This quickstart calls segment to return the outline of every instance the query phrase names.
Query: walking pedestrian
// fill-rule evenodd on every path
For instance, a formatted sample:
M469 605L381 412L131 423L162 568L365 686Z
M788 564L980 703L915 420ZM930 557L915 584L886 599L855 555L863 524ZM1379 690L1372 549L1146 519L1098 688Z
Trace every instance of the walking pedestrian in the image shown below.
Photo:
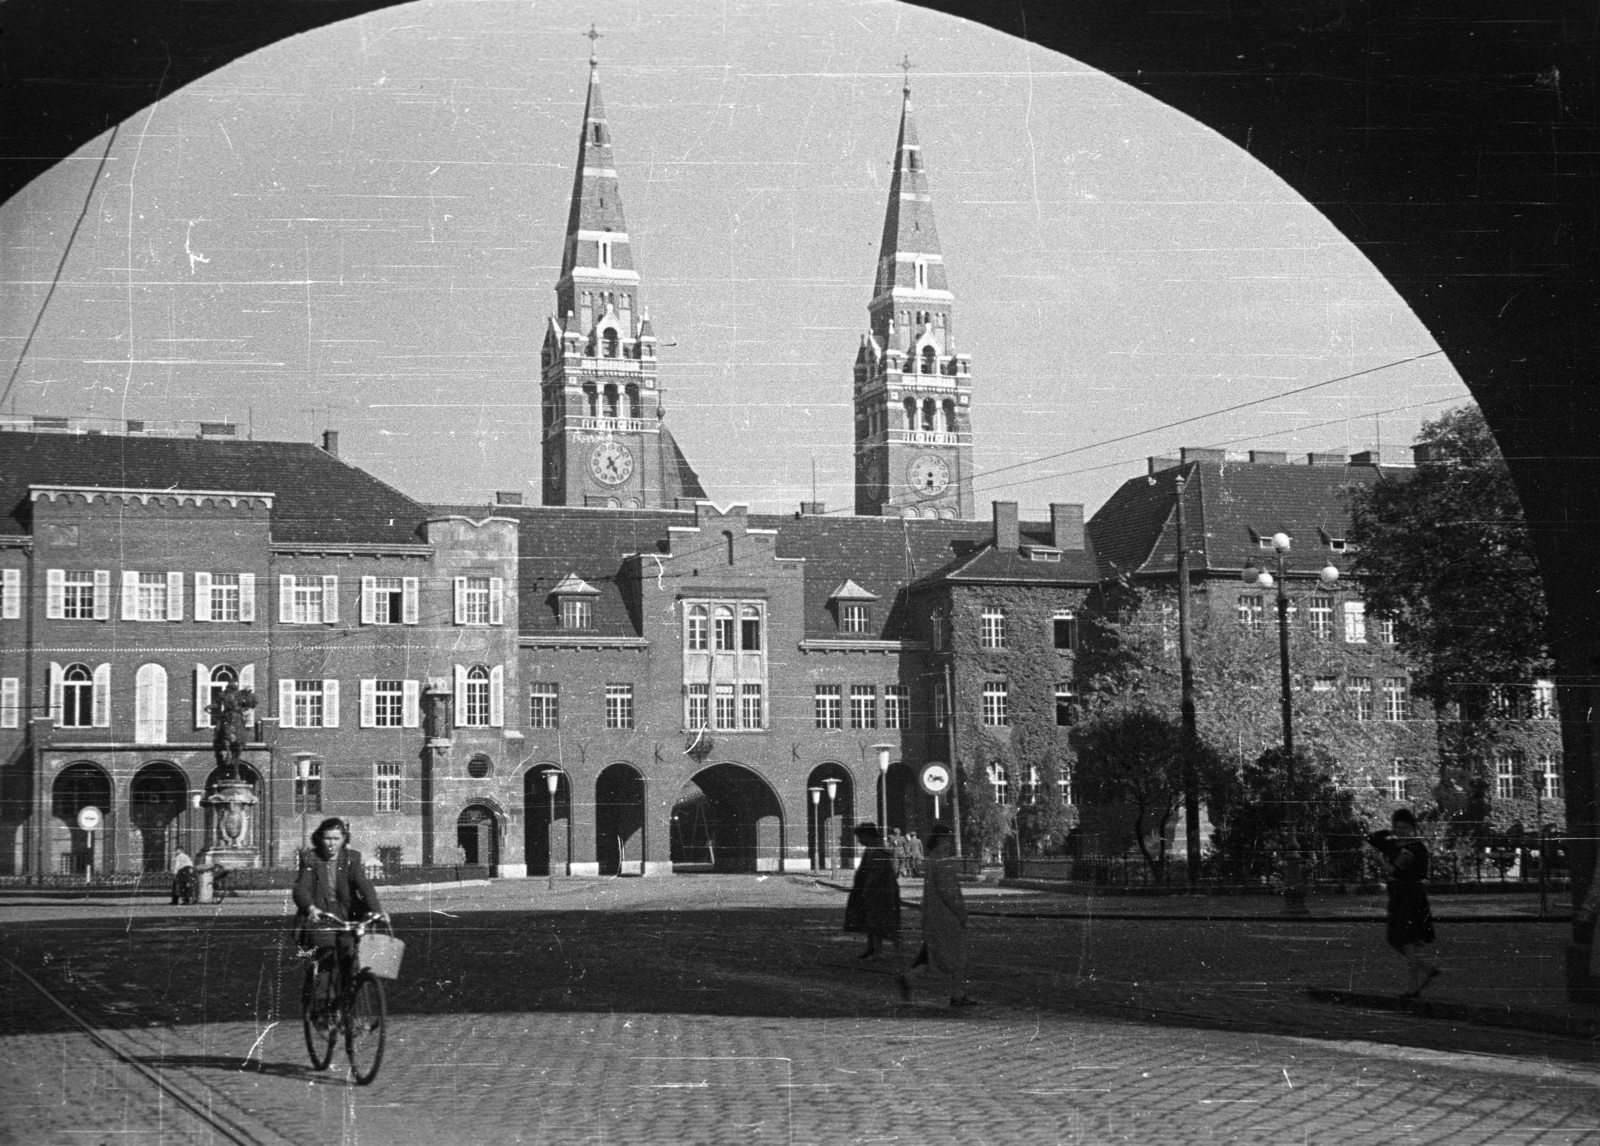
M890 842L897 876L908 876L910 872L908 843L910 836L893 827L890 831Z
M1381 854L1387 873L1387 911L1386 942L1407 961L1410 988L1402 994L1402 998L1418 998L1425 987L1440 974L1440 968L1425 957L1424 950L1435 942L1435 932L1429 902L1422 885L1428 874L1429 854L1426 845L1418 836L1417 822L1412 812L1401 807L1391 816L1392 830L1373 833L1366 841Z
M858 958L868 960L878 957L885 942L892 941L898 954L901 904L894 863L890 853L884 846L877 825L862 822L854 830L854 835L863 852L846 905L844 931L866 933L867 947Z
M967 951L966 946L967 914L959 882L960 860L955 854L953 832L948 825L938 824L931 830L926 851L923 904L923 944L911 968L926 967L925 975L937 973L950 979L950 1006L967 1007L977 1003L966 994ZM909 975L901 975L898 980L902 996L909 999L911 992Z

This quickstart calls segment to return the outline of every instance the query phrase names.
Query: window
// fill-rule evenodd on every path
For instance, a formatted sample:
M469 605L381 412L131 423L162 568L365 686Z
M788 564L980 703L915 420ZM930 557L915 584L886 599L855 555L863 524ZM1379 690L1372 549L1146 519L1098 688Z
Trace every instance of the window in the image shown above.
M297 759L294 786L295 808L308 813L318 813L323 810L322 797L322 760L301 757Z
M746 606L741 609L740 632L740 647L743 652L759 652L762 648L762 620L760 611L752 606Z
M733 609L726 607L719 607L713 613L715 650L719 652L735 651L735 630Z
M560 627L568 630L587 629L592 626L592 603L588 598L564 597L560 601Z
M686 728L696 730L709 726L709 684L701 683L693 683L686 686Z
M817 685L815 692L815 728L827 730L837 730L842 728L842 685Z
M209 729L213 724L213 715L209 708L220 703L220 699L230 683L235 684L238 688L254 690L254 665L245 665L242 672L227 663L209 667L202 665L196 665L196 728ZM256 718L256 710L250 709L244 714L247 724L254 726Z
M1388 721L1404 721L1410 719L1410 705L1408 679L1402 677L1396 678L1385 678L1383 682L1384 706L1384 718Z
M1022 805L1033 805L1037 803L1040 785L1040 776L1036 766L1030 764L1025 766L1025 775L1021 786L1020 801Z
M612 683L606 685L605 697L606 715L606 728L611 729L630 729L634 727L633 687L631 683Z
M1308 613L1311 632L1314 638L1321 640L1328 640L1332 638L1333 628L1334 598L1330 595L1314 594L1309 599Z
M291 709L292 728L313 728L326 727L325 720L327 714L324 681L319 679L296 679L292 682Z
M337 576L300 576L282 575L280 579L280 623L305 624L335 623L338 619Z
M1412 759L1396 757L1392 762L1391 772L1388 778L1388 796L1392 801L1403 802L1409 800L1408 773L1416 769L1418 763Z
M370 682L371 688L371 727L392 728L403 727L405 682L398 679L377 679ZM369 682L363 681L364 688Z
M61 698L59 704L53 705L59 713L59 725L63 727L94 727L95 676L85 664L75 663L67 667L61 674Z
M466 728L490 727L490 673L487 667L481 664L470 667L466 672L465 702L460 711L460 724Z
M559 726L559 691L558 684L551 682L535 682L530 687L530 707L529 726L533 729L551 729Z
M1006 617L1003 609L995 608L988 608L983 610L981 617L980 643L982 648L997 649L1006 647Z
M47 574L48 585L47 616L51 618L82 620L96 619L96 570L49 570ZM109 573L102 571L109 588ZM59 585L59 606L56 600Z
M167 620L168 600L168 579L166 573L136 573L135 616L129 619L140 621L163 621Z
M1053 639L1055 650L1070 651L1076 649L1078 637L1077 630L1077 621L1072 610L1056 610L1053 621Z
M848 602L840 604L840 631L847 633L864 633L868 631L868 608L865 603L855 602Z
M401 801L402 765L397 762L380 762L376 764L375 787L375 797L376 811L380 813L394 813L400 811Z
M0 678L0 728L13 729L20 727L20 678L14 677Z
M362 598L363 624L383 625L418 624L418 593L419 579L412 577L362 577Z
M884 686L883 707L884 729L902 729L908 726L909 708L909 692L907 686L893 684Z
M1348 601L1343 604L1344 618L1344 638L1347 643L1366 643L1365 602L1355 601Z
M1385 645L1393 645L1395 640L1394 620L1386 618L1376 618L1372 621L1377 643Z
M20 619L22 614L21 603L21 570L17 568L8 568L0 571L0 619Z
M1373 719L1374 712L1373 705L1372 683L1370 678L1362 677L1351 677L1346 687L1354 700L1356 720L1364 721Z
M1008 704L1008 684L1004 681L984 682L982 700L982 723L987 726L1005 726L1009 725Z
M758 683L746 683L741 685L741 726L746 729L760 729L765 726L764 715L764 687Z
M1539 679L1534 682L1532 693L1532 703L1531 716L1535 719L1553 719L1556 714L1555 682L1547 679Z
M1563 788L1558 757L1551 755L1541 755L1536 762L1537 782L1542 785L1542 795L1544 799L1563 799Z
M987 778L992 788L996 804L1006 805L1010 803L1010 791L1009 778L1003 765L998 762L992 762L987 769Z
M1248 632L1259 633L1263 631L1265 623L1264 612L1264 598L1262 594L1243 593L1239 595L1237 609L1238 624Z
M1076 711L1075 695L1069 684L1062 683L1057 685L1055 689L1055 722L1057 726L1063 727L1072 725L1075 721Z
M714 726L720 730L731 730L737 728L736 696L734 684L716 684L714 694Z
M1495 757L1495 794L1497 799L1519 799L1523 797L1521 759L1517 754L1503 753Z
M493 766L491 757L478 752L470 758L467 765L467 771L469 778L480 779L486 778L491 774Z
M217 622L237 622L241 620L241 596L242 590L240 574L201 574L196 574L196 592L195 613L196 619Z
M1073 801L1072 775L1070 770L1063 767L1057 782L1060 793L1061 802L1065 805L1071 805Z
M705 651L708 646L708 613L706 607L702 605L690 606L686 613L686 648L691 651Z
M168 706L167 673L160 664L148 663L138 668L135 679L135 744L163 744L167 742L167 714Z
M850 728L855 729L870 729L877 727L877 698L875 685L851 685L850 690Z
M503 623L504 580L500 578L468 576L454 578L455 612L455 624L477 626L498 625ZM567 598L562 598L563 610Z

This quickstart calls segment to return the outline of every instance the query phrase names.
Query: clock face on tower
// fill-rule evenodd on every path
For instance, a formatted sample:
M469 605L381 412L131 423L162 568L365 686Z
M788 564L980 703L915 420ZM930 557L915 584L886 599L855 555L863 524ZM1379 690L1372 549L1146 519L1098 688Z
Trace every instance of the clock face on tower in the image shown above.
M915 493L924 497L934 497L944 492L950 482L950 472L948 464L941 458L932 454L923 454L912 460L907 471L908 482Z
M607 485L619 485L626 481L633 472L634 460L632 453L625 445L615 441L607 441L596 446L590 456L589 467L596 480Z

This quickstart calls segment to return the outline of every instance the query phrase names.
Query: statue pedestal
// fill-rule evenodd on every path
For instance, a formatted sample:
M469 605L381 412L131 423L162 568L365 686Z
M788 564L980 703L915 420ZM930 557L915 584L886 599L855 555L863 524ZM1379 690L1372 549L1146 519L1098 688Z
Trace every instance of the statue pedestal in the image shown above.
M244 780L223 780L204 802L215 809L213 838L199 857L201 863L232 869L261 867L263 862L258 848L247 843L254 807L259 802L252 786Z

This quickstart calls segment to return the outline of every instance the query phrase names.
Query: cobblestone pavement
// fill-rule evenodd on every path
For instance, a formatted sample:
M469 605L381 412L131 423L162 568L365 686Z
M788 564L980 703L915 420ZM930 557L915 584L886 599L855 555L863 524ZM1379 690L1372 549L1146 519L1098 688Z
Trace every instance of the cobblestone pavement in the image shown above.
M211 909L85 904L0 907L0 1073L0 1140L21 1143L643 1143L1486 1143L1575 1143L1600 1141L1600 1058L1593 1043L1325 1006L1302 991L1312 978L1396 983L1400 967L1372 923L1023 918L1021 897L972 895L973 923L975 1011L956 1012L925 992L902 1004L887 969L857 962L858 939L837 932L843 895L807 880L712 878L496 886L453 893L388 894L408 947L404 975L391 992L391 1042L377 1083L354 1088L340 1070L315 1075L307 1068L298 1019L298 974L280 901L236 901ZM1563 933L1557 924L1471 924L1476 961L1499 953L1506 978L1538 970ZM13 964L85 1016L117 1054L94 1043L21 979ZM211 1115L213 1124L174 1102L185 1099Z

